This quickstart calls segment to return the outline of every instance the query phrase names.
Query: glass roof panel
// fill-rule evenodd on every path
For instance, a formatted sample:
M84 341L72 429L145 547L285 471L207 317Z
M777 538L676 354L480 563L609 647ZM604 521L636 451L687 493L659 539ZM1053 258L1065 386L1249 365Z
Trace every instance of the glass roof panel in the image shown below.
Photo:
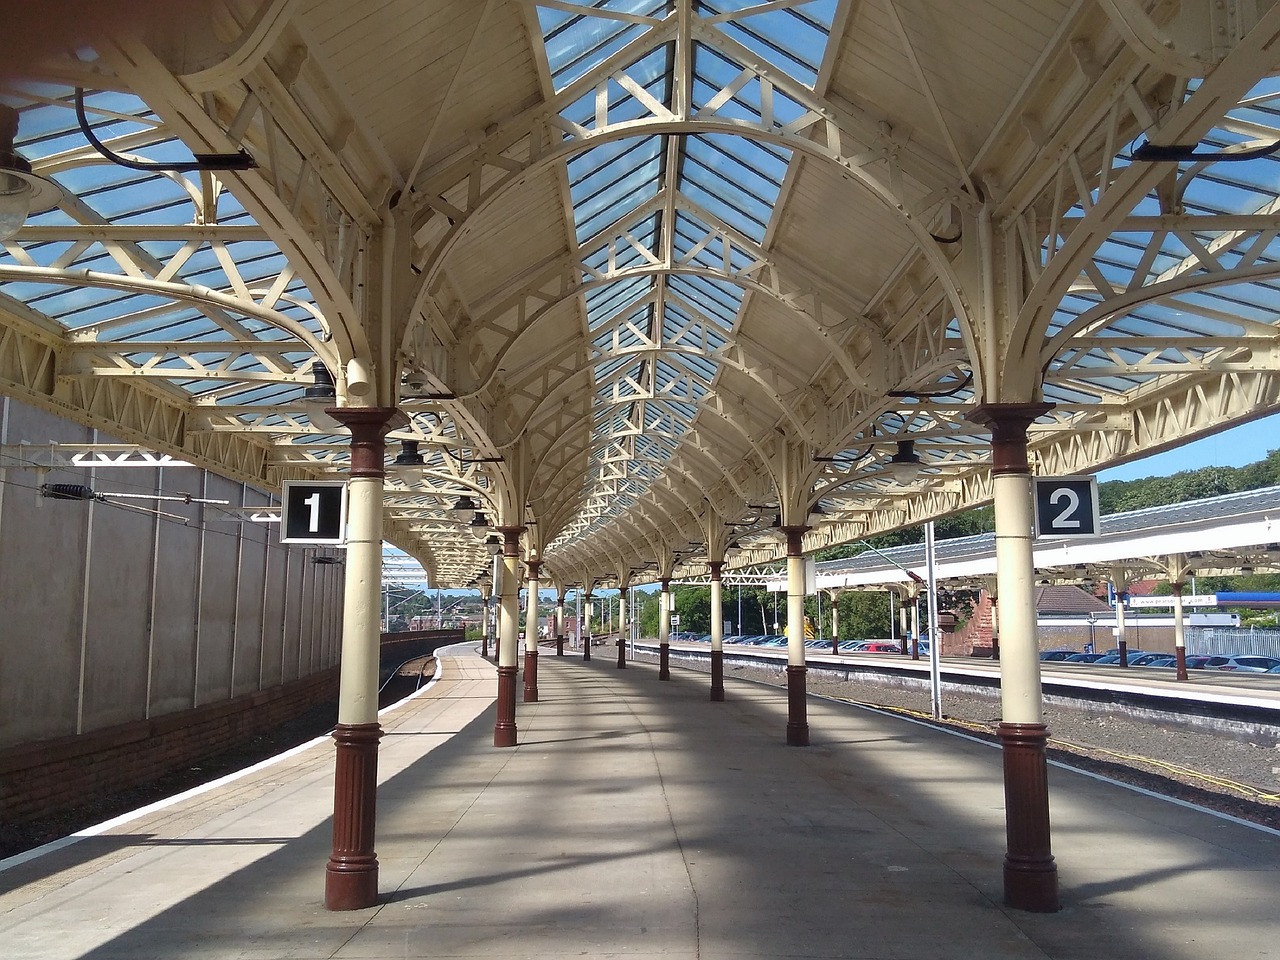
M769 8L758 0L697 0L695 5L701 15L712 20L718 15L740 13L751 9L765 7L764 12L715 23L716 27L790 76L811 87L816 80L837 5L837 0L815 0L790 6Z
M0 264L20 268L27 265L99 272L110 278L110 285L89 286L75 276L71 285L16 280L3 283L0 292L73 332L93 326L95 342L124 344L151 341L199 344L241 339L290 342L293 335L261 318L239 314L227 306L212 307L132 285L135 277L206 287L233 297L242 283L261 305L262 294L273 288L287 264L283 253L267 239L227 239L224 251L236 267L230 271L207 240L186 251L187 244L171 237L102 241L81 245L62 240L30 241L20 233L0 249ZM72 88L43 84L11 87L8 100L19 105L20 121L16 150L35 165L54 163L53 176L79 205L74 219L60 208L30 217L32 226L75 228L79 222L181 228L198 222L251 227L254 222L228 191L218 193L216 215L201 215L195 198L201 197L198 175L135 170L109 162L89 144L77 118ZM121 353L123 359L169 375L166 382L230 409L237 403L279 403L297 400L303 387L294 382L236 381L225 374L273 377L303 366L311 359L310 349L299 342L296 350L271 354L280 364L248 353L233 357L215 350L195 350L187 356L223 372L219 378L194 377L189 363L146 350ZM149 162L191 161L191 150L168 133L162 120L140 98L119 91L86 91L85 112L95 135L114 151ZM296 278L284 285L270 305L280 314L320 335L321 322L306 284Z
M630 22L626 19L612 19L591 11L638 15L651 18L664 16L669 6L668 0L585 0L574 4L583 8L583 15L545 6L538 6L539 25L543 32L543 38L555 90L559 91L593 69L628 43L642 36L651 27L643 23Z

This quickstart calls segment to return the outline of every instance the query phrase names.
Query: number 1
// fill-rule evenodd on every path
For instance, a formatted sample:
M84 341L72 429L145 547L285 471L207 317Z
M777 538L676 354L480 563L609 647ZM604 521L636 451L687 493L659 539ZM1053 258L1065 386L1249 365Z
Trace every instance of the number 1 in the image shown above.
M320 528L319 522L320 518L320 507L321 493L318 491L303 500L303 504L310 507L310 519L308 532L313 533L317 533Z

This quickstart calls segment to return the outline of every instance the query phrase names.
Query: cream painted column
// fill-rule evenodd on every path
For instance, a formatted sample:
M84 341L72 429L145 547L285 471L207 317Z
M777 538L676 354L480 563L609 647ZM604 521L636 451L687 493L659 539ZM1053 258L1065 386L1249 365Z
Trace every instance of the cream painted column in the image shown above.
M832 653L838 655L839 651L839 626L838 603L840 593L836 591L831 591L831 621Z
M556 656L564 656L565 626L565 593L563 587L559 587L557 593L557 599L555 607L555 624Z
M336 744L334 810L332 851L326 868L325 903L329 910L352 910L373 906L378 900L378 863L374 846L376 819L377 750L382 731L378 719L379 657L381 601L382 519L385 433L407 422L395 408L336 408L325 411L351 430L350 478L347 492L346 565L338 715L333 735Z
M723 665L723 642L722 561L710 561L710 571L711 662L711 677L710 700L716 702L724 702Z
M1051 853L1046 752L1048 730L1044 723L1034 591L1031 473L1027 457L1027 429L1036 418L1051 408L1047 403L1027 404L986 404L969 413L967 418L991 428L997 579L1001 610L1001 657L1000 662L1002 717L998 730L1004 760L1007 848L1004 863L1004 896L1011 907L1038 912L1059 910L1057 868Z
M809 729L807 721L807 685L805 657L804 603L805 595L805 566L802 551L802 540L806 527L783 527L787 540L787 642L788 656L787 677L788 701L787 745L809 746Z
M1128 650L1126 626L1126 609L1128 580L1127 575L1116 573L1113 577L1113 593L1115 605L1116 640L1119 651L1119 666L1128 667Z
M494 745L500 747L516 746L517 730L515 719L515 694L518 650L518 588L519 537L523 527L501 527L503 538L503 557L499 595L498 680L497 713L494 735Z
M526 565L528 569L527 596L525 623L525 667L523 693L523 702L538 702L538 595L540 587L539 573L540 560L527 560Z
M488 658L490 639L490 603L491 592L489 583L482 582L480 588L482 603L482 657Z
M589 590L584 595L584 606L585 616L580 627L583 646L583 662L591 662L592 630L593 597Z
M626 664L625 653L625 648L627 629L627 613L626 588L622 587L619 594L618 614L617 662L617 669L625 669Z
M1181 580L1175 580L1170 583L1173 600L1173 609L1176 667L1176 679L1185 682L1188 678L1186 663L1184 610L1183 603L1183 593L1185 585Z
M659 680L670 680L669 655L671 604L670 581L664 578L660 582L660 611L658 632L659 646Z
M909 619L909 601L911 594L909 590L903 589L899 594L899 624L901 652L904 656L909 653L909 636L910 632Z
M913 660L919 660L920 618L920 600L918 590L913 590L912 595L911 622L911 637L910 652Z

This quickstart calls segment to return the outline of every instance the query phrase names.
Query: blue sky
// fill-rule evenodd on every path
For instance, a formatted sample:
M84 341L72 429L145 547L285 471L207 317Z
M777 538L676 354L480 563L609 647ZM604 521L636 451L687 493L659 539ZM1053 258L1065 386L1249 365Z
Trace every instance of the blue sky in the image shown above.
M1270 449L1280 449L1280 413L1269 416L1131 463L1098 471L1098 481L1128 480L1157 476L1164 476L1208 466L1238 467L1264 459Z

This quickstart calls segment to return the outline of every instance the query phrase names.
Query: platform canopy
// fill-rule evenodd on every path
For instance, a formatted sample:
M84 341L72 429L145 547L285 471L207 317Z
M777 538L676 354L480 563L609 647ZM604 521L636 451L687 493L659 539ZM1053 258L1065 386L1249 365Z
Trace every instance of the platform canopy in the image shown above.
M349 440L322 411L329 404L400 407L411 423L392 434L387 457L404 462L386 487L387 539L421 562L434 586L465 586L491 567L482 523L453 508L468 496L491 526L524 527L522 549L551 583L614 583L697 574L736 541L730 565L768 562L784 549L773 526L807 524L806 551L941 516L990 499L989 435L964 416L980 404L1051 402L1031 430L1032 457L1041 475L1085 473L1274 410L1280 391L1280 111L1280 9L1268 0L394 0L216 0L77 17L97 4L35 3L6 29L0 132L18 122L0 185L35 184L35 211L0 240L0 391L102 429L105 438L175 455L272 490L284 479L342 472Z

